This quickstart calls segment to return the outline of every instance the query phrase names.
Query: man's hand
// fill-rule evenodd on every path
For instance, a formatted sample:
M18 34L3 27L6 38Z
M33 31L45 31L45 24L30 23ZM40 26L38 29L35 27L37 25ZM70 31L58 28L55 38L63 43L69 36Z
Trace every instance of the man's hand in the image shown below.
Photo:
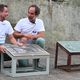
M18 46L23 46L25 44L18 42L17 43Z
M0 45L0 52L3 52L4 53L6 49L5 48L3 45Z
M20 40L20 42L24 44L24 45L27 44L27 38L26 37L22 37Z
M31 34L24 34L24 37L28 39L32 39L33 35Z
M32 34L24 34L24 38L25 37L28 39L33 39L41 37L45 37L44 31L40 32L38 32L38 33L34 35Z

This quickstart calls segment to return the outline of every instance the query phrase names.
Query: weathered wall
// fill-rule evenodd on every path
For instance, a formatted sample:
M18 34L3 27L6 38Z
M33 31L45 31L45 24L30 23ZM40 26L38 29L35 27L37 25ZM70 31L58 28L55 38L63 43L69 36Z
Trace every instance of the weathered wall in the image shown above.
M10 11L9 17L7 18L10 22L16 24L19 19L26 16L26 12L29 5L33 3L38 4L36 5L40 6L41 10L41 14L40 14L39 18L43 19L46 30L46 40L47 44L45 44L49 47L53 47L55 45L53 44L57 42L55 41L62 40L79 40L80 38L80 34L79 36L80 32L80 0L64 0L66 1L62 3L58 3L54 2L50 3L46 0L0 0L0 3L3 3L8 4L9 8L9 13Z

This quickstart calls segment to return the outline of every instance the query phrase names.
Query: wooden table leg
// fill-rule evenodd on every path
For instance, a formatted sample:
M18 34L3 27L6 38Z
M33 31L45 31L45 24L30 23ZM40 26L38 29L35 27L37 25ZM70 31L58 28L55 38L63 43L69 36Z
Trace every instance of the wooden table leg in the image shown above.
M55 68L57 68L57 64L58 56L58 43L56 43L56 48L55 59Z
M71 69L71 56L72 55L68 54L67 62L68 70L69 72Z
M1 71L3 74L4 62L4 57L2 52L1 54Z

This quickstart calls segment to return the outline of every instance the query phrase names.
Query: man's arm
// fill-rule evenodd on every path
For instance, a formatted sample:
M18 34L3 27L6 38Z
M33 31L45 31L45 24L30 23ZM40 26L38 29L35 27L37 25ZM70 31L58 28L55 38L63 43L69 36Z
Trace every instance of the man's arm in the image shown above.
M42 32L38 32L38 34L32 36L32 40L33 39L41 37L45 37L45 32L43 30Z
M25 36L21 33L21 32L15 31L13 34L15 38L21 38Z
M5 47L2 45L0 45L0 54L1 52L4 53L5 51Z
M8 36L8 37L11 43L15 45L19 45L22 46L23 44L16 41L16 40L13 35L13 34L9 35Z
M17 43L15 38L14 38L12 34L8 36L8 37L11 42L12 43L16 45L18 45L20 44L18 43ZM4 45L1 44L0 47L0 52L3 52L4 53L6 49L5 49ZM21 42L20 45L23 45L22 44Z
M29 34L22 34L19 32L16 31L13 33L15 38L23 38L24 37L28 39L33 39L41 37L45 37L45 35L44 31L39 32L35 35Z
M15 38L23 38L24 37L28 39L31 39L33 35L31 34L22 34L21 32L15 31L13 34Z

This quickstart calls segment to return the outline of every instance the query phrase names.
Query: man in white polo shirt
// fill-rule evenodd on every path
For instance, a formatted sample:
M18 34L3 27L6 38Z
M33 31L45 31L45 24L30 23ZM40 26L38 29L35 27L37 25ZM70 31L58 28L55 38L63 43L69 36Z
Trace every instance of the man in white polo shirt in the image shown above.
M8 10L7 5L1 4L0 5L0 53L4 53L6 54L4 54L4 56L5 58L3 59L8 60L9 56L5 53L5 50L4 46L2 45L5 43L6 37L7 35L8 37L11 42L12 43L16 45L23 45L21 43L17 42L16 41L16 40L13 35L13 31L14 32L12 27L9 21L5 20L5 19L8 15ZM1 57L1 54L0 55Z
M44 25L42 20L37 18L40 13L40 8L36 5L32 5L28 8L28 12L27 16L29 17L21 19L16 25L14 28L15 29L14 36L17 38L19 38L19 41L23 42L24 44L27 43L33 43L37 44L41 47L44 48L45 46L45 38L44 40L45 33L44 35L45 30ZM20 64L22 65L26 65L26 63L24 59L23 61L19 61ZM38 65L39 59L35 60L34 61L38 67Z

